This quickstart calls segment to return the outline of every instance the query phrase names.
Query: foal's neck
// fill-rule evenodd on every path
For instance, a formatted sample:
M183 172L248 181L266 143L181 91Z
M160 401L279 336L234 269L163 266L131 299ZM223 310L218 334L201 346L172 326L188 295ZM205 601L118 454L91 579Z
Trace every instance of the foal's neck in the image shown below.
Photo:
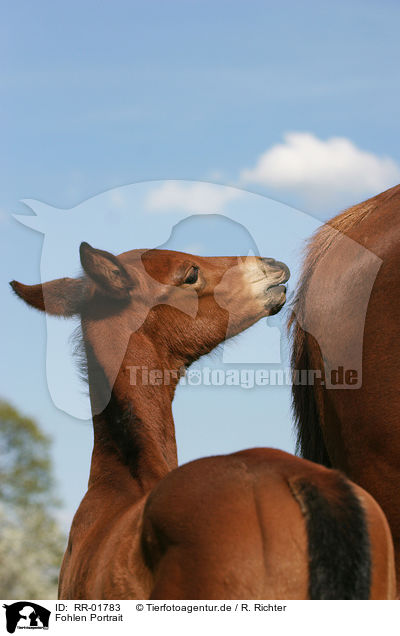
M94 432L94 444L89 481L89 485L100 482L118 489L119 494L126 491L128 496L132 496L132 489L140 496L152 489L156 483L177 466L177 454L174 425L172 413L172 400L179 377L177 370L170 372L171 362L157 352L153 344L140 331L131 335L107 405L102 412L93 416ZM88 367L89 383L92 405L98 401L98 391L103 391L106 384L107 371L102 364L99 371L99 362L94 347L95 358L88 356ZM106 359L102 341L103 352L102 360ZM111 358L116 352L108 351Z

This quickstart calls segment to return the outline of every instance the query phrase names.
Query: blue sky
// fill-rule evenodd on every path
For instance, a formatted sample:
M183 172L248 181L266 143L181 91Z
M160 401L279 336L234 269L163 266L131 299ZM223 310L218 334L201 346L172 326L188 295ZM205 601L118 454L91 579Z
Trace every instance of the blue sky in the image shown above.
M146 180L185 179L237 186L264 196L265 215L250 194L231 202L216 201L223 212L240 215L241 200L258 218L251 235L268 249L267 230L273 226L274 236L287 232L287 257L296 268L302 240L314 226L314 219L324 220L343 208L400 181L399 108L399 5L394 2L244 2L226 1L74 2L67 3L4 2L0 36L1 64L0 243L3 262L1 281L3 350L2 395L26 413L34 415L55 441L54 451L60 492L64 500L66 525L83 492L89 464L91 437L89 425L54 407L46 375L46 322L43 316L24 307L9 291L7 281L38 282L44 269L74 276L78 268L77 254L46 247L53 254L40 263L44 236L12 220L11 213L30 213L20 200L28 198L46 202L54 208L73 208L101 192ZM175 410L181 459L258 444L291 448L289 390L279 387L273 392L202 388L177 398ZM170 202L171 209L159 215L165 235L182 212L177 203L188 201L188 214L200 211L190 208L192 190ZM74 240L89 238L91 216L76 216ZM118 246L118 231L109 238L106 231L101 247L121 251L128 248L126 233ZM134 217L141 230L132 231L132 249L145 233L147 220L141 215ZM299 209L311 215L295 232L292 209ZM233 409L221 425L202 428L202 422L216 421L227 408ZM203 405L204 417L194 416L195 404ZM275 207L271 198L287 203L290 207ZM69 244L60 230L59 243Z

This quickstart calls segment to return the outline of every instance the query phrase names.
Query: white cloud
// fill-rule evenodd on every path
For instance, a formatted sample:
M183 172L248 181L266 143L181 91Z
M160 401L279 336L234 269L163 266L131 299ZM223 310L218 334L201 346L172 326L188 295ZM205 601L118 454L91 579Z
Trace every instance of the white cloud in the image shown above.
M175 210L183 210L189 213L221 213L226 204L242 195L241 191L235 188L207 183L200 182L195 184L182 181L168 181L150 193L146 201L147 209L152 212L159 212Z
M290 191L301 195L310 202L348 197L360 197L364 195L378 193L400 182L400 166L393 160L387 157L380 157L359 148L349 139L342 137L333 137L324 141L310 133L298 132L284 134L284 143L273 146L260 156L255 166L251 169L243 170L241 176L241 183L257 183L276 189Z

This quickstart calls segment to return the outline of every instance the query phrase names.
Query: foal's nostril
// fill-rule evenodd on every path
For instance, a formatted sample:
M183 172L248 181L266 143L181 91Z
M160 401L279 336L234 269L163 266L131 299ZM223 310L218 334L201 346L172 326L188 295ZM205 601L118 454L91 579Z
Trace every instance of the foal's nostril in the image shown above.
M266 264L270 266L275 266L276 264L276 260L272 258L262 258L261 260Z
M261 261L266 265L273 270L280 271L278 272L283 272L285 275L286 282L290 277L290 271L288 267L285 263L276 260L272 258L261 258Z
M288 266L285 263L277 261L279 262L275 263L277 264L277 266L285 272L287 280L290 278L290 270Z

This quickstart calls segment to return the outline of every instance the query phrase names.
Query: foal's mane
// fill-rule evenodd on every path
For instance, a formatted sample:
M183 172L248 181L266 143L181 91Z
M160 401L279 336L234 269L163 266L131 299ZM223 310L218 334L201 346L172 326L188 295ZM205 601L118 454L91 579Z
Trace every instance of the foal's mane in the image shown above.
M79 323L73 330L70 336L69 341L72 348L72 355L75 362L76 370L81 381L87 385L89 384L88 377L88 364L84 341L83 337L81 324ZM88 394L88 391L85 392Z
M334 246L341 236L349 234L352 230L366 219L379 205L400 194L400 186L396 186L376 196L349 208L332 219L316 231L306 244L304 252L304 258L301 276L288 321L288 329L292 336L291 366L293 371L311 369L309 346L310 336L306 338L306 332L300 327L299 318L304 315L307 290L312 276L318 263L326 253ZM331 465L325 446L320 426L314 391L314 387L309 385L303 386L292 384L292 405L297 433L296 452L307 459L329 466Z
M140 420L134 412L130 404L118 401L113 390L111 390L108 402L105 406L103 412L111 438L124 463L128 465L134 478L137 477L135 470L141 449L141 441L137 431L141 424ZM71 334L70 341L72 345L78 373L81 380L89 387L88 369L89 365L88 355L92 365L92 373L94 373L94 382L98 384L98 389L107 391L107 382L104 372L96 361L90 345L84 341L81 325L78 325Z

